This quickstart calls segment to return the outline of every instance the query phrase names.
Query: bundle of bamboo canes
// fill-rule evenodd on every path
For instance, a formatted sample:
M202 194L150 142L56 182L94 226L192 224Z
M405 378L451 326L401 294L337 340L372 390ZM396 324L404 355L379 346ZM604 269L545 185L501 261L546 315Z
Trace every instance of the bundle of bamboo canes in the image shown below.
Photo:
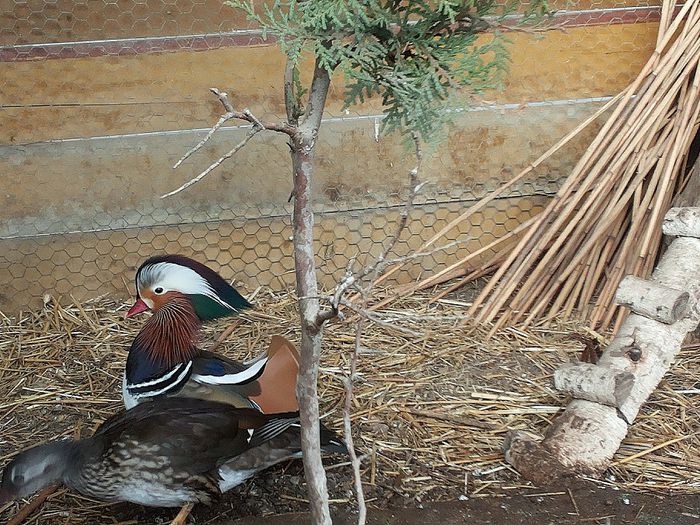
M502 238L444 270L414 285L414 290L430 287L457 276L462 278L438 295L443 295L478 277L495 271L468 311L477 322L492 322L495 330L506 324L528 325L536 321L560 315L569 316L576 311L588 320L591 327L603 329L619 326L625 313L614 305L614 294L621 279L628 274L645 277L650 274L660 248L661 232L660 223L674 196L685 185L684 170L690 145L698 130L700 107L700 1L686 2L679 10L674 1L664 1L655 51L634 82L511 181L467 210L423 246L421 251L435 244L447 231L521 180L604 112L611 111L610 116L556 195L542 212ZM477 259L488 249L494 254L485 261Z

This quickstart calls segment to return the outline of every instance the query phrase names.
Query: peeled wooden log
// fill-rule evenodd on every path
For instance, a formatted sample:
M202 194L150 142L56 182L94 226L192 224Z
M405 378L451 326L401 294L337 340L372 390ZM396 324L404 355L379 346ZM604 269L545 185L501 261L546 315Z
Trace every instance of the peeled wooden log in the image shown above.
M557 390L568 394L577 399L582 399L615 407L619 407L628 397L634 384L634 376L631 372L617 370L602 366L585 363L569 363L556 370L554 374L554 383Z
M504 445L506 459L525 477L537 482L548 482L557 477L571 474L599 476L606 470L641 407L669 369L687 334L698 326L698 313L694 306L690 314L673 324L664 324L644 316L632 313L625 321L618 333L604 352L597 366L632 374L634 381L628 395L615 407L576 398L567 407L563 414L555 420L541 441L520 432L509 434ZM689 237L678 237L669 245L651 278L660 285L689 291L691 304L696 305L700 296L700 239Z
M636 313L667 324L673 324L688 313L690 296L688 292L665 286L655 282L628 275L621 281L615 296L616 303L629 308Z
M700 207L674 207L669 210L666 215L662 224L662 230L665 235L672 236L680 236L700 238Z

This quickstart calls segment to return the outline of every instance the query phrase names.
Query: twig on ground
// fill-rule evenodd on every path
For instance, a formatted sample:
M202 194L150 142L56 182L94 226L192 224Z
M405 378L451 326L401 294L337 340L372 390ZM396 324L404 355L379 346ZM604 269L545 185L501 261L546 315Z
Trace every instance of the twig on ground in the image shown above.
M50 485L39 492L28 504L23 507L8 521L7 525L19 525L35 511L42 506L46 499L58 489L58 485Z
M176 516L171 523L171 525L185 525L186 522L194 506L194 503L186 503L180 510Z
M360 317L370 321L385 328L406 336L417 338L423 337L424 334L407 328L396 325L381 318L381 314L372 311L348 300L342 298L341 305L349 309Z

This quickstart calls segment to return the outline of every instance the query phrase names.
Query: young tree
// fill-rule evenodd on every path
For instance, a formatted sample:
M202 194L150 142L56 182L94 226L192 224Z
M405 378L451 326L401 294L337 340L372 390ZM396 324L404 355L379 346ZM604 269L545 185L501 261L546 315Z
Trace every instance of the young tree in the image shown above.
M249 110L237 111L231 104L226 93L215 91L226 111L205 139L189 152L185 158L201 147L225 121L238 118L252 124L252 130L242 142L191 181L167 195L173 194L198 181L241 148L255 134L265 129L286 134L291 148L294 200L293 235L298 303L301 322L301 360L297 394L301 411L304 464L314 524L330 524L326 483L319 447L317 382L323 324L337 315L341 296L354 278L341 283L328 304L321 304L315 272L313 195L312 191L315 147L333 74L342 73L345 84L345 106L349 107L372 97L380 99L384 108L383 131L400 133L416 142L416 151L420 152L419 142L433 140L440 132L452 109L463 108L473 94L498 87L508 64L507 41L501 31L503 27L529 23L547 12L546 0L531 0L517 18L508 16L520 6L518 0L501 3L491 0L277 0L267 5L247 0L231 0L227 4L245 11L249 19L268 37L276 38L287 58L284 76L286 122L261 122ZM306 87L300 79L299 65L302 58L312 58L314 62L313 77Z

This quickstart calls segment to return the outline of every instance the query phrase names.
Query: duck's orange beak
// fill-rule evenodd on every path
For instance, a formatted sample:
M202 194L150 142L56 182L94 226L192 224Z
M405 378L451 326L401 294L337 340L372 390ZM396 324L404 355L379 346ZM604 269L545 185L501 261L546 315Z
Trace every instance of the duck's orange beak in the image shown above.
M142 299L138 298L131 308L128 311L124 317L128 318L132 317L142 312L149 310L149 308L146 304Z

